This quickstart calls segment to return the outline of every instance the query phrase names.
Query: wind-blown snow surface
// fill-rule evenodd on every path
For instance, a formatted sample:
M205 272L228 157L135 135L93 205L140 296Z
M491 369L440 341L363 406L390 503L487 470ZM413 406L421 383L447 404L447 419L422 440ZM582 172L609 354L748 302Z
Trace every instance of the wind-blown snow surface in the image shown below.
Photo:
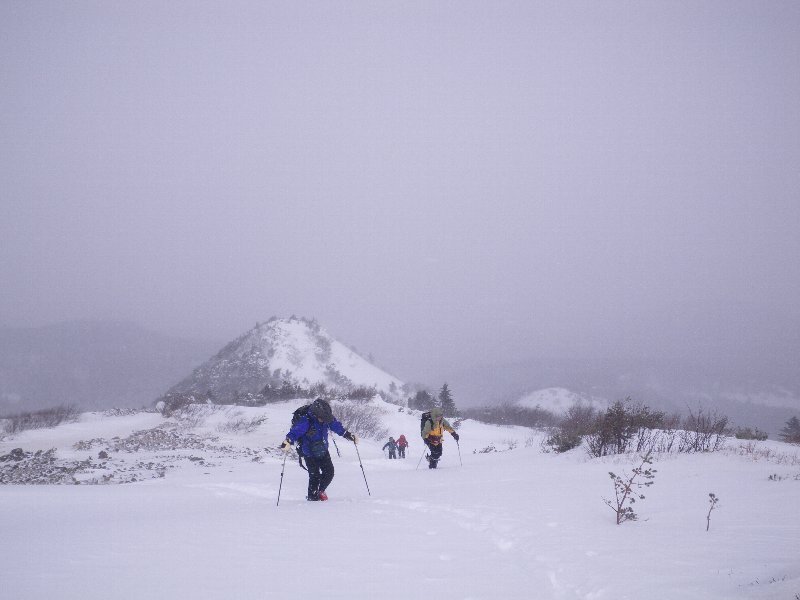
M635 456L590 459L581 449L564 455L542 454L539 434L523 428L501 428L468 421L461 428L461 467L457 445L448 435L440 470L415 469L422 452L417 417L387 406L386 423L394 437L404 432L412 443L407 460L386 460L379 441L364 440L358 446L371 493L367 490L354 445L337 437L340 453L328 503L305 502L306 473L293 462L286 462L280 506L275 506L281 477L281 459L263 451L282 441L294 402L255 409L236 409L247 418L266 415L267 421L251 434L219 434L219 444L260 450L259 463L236 454L208 456L169 470L164 478L122 485L0 486L2 597L12 599L263 599L322 597L356 599L390 598L493 599L670 599L795 598L800 591L800 464L797 447L769 441L742 450L738 441L719 454L658 457L655 484L635 507L642 520L617 526L612 511L601 501L613 493L608 472L630 471ZM84 459L93 452L72 450L75 441L121 436L165 422L158 414L144 413L116 418L87 413L79 423L24 433L0 442L0 456L19 446L28 451L58 446L61 459ZM196 432L209 431L233 415L222 412L209 417ZM721 498L706 533L709 491ZM493 445L502 452L472 453Z

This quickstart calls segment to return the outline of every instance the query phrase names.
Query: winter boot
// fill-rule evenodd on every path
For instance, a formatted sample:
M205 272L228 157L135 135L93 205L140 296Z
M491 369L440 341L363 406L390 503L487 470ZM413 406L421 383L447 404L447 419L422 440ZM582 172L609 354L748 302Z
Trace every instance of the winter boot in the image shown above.
M326 501L328 500L328 496L327 495L324 491L320 491L318 495L318 499L321 501Z
M309 493L309 495L305 498L309 501L317 501L321 500L319 492L312 492L314 493ZM326 498L324 499L327 499L327 495Z

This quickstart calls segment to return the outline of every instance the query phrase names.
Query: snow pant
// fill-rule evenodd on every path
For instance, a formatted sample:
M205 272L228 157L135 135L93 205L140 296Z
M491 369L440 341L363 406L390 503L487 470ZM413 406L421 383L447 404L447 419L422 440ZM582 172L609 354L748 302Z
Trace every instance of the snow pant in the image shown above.
M428 460L429 464L429 468L437 468L437 464L442 455L443 449L441 442L438 444L433 444L428 440L426 438L425 443L430 451L430 456Z
M406 458L405 453L405 448L404 446L400 446L399 448L398 446L399 458Z
M334 467L329 452L325 452L324 456L320 458L316 458L312 456L303 456L309 474L308 492L308 497L313 498L318 497L319 492L324 492L330 484L334 477Z
M389 453L389 459L396 459L396 453L394 450L390 450Z

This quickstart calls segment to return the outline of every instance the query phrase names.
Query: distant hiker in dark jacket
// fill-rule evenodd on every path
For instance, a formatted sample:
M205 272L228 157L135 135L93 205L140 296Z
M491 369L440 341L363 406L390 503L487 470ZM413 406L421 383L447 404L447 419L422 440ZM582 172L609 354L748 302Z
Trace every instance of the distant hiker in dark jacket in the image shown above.
M399 458L406 458L406 448L408 447L408 443L404 435L405 434L401 434L397 440L397 444L398 448Z
M442 445L442 438L445 430L451 433L454 439L458 442L459 436L448 421L443 418L443 411L439 408L433 408L431 411L431 419L427 420L424 425L421 433L422 437L430 452L426 457L429 463L429 468L433 469L437 468L438 460L441 458L443 450Z
M328 429L357 444L357 439L355 435L345 430L342 424L333 415L330 404L322 398L317 398L309 407L308 411L293 425L280 447L284 452L288 452L296 442L300 440L300 447L299 451L305 460L309 477L307 501L328 501L326 490L334 477L334 468L328 448Z
M396 453L398 446L393 437L390 437L388 442L383 446L383 450L386 450L388 446L389 454L389 459L396 459Z

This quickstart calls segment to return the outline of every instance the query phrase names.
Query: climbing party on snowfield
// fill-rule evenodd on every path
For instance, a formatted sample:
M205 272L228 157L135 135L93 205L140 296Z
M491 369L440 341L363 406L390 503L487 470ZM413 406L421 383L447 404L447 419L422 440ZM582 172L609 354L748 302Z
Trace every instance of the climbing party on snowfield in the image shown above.
M299 465L308 472L308 486L306 498L309 501L328 501L327 491L334 478L334 467L328 444L328 435L331 431L353 442L364 479L367 493L371 495L366 475L358 448L358 439L355 434L345 429L342 423L335 417L330 403L322 398L317 398L310 404L301 406L292 413L291 427L279 447L284 453L283 463L277 501L279 507L286 460L291 449L296 448ZM451 424L444 418L442 408L434 408L428 412L422 413L420 428L422 438L426 446L426 456L430 469L436 469L442 454L442 437L445 431L451 434L458 444L459 436ZM393 436L381 447L390 459L405 458L405 450L409 445L405 435L401 434L397 440ZM337 455L341 455L334 439ZM461 463L460 447L458 457Z

